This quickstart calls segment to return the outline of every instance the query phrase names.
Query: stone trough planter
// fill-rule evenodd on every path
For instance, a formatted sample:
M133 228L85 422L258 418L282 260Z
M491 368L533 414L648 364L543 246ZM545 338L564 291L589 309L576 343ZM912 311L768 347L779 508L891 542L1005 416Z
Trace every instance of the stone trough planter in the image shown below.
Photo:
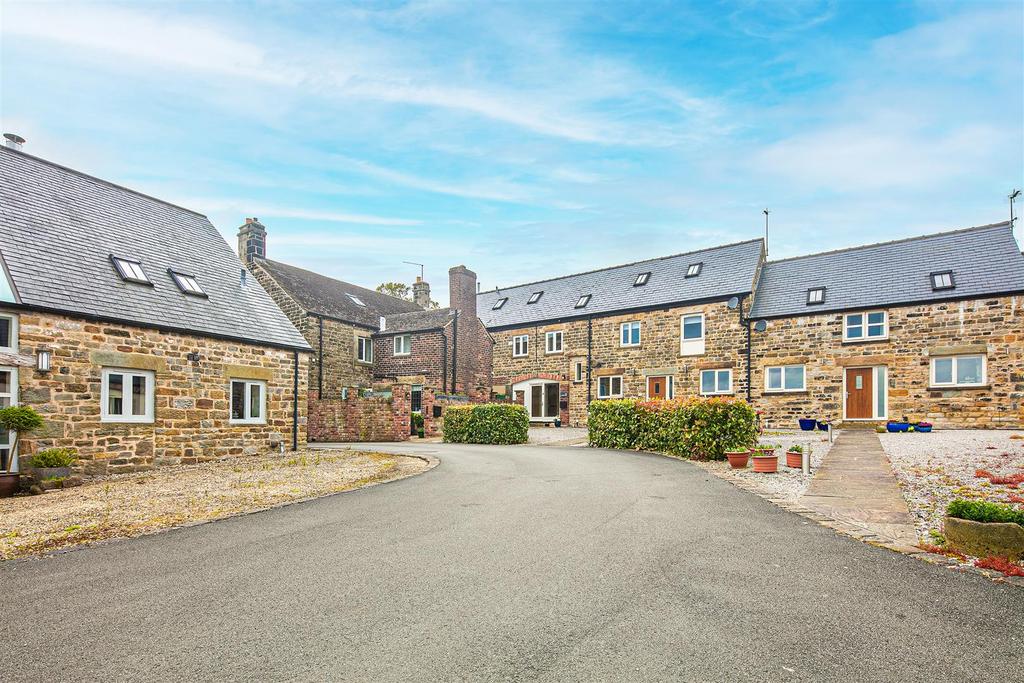
M33 468L29 469L29 473L37 484L45 480L56 478L66 478L71 476L71 467L51 467L49 468Z
M945 517L944 522L945 537L950 546L962 552L979 557L999 556L1015 561L1024 558L1024 526L1013 523L985 523L949 517Z

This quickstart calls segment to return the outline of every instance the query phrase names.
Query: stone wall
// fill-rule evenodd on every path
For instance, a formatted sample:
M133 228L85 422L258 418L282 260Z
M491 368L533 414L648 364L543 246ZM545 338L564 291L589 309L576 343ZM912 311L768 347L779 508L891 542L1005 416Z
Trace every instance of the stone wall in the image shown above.
M19 369L20 402L42 412L46 422L44 430L23 441L22 457L39 449L58 446L77 448L85 473L133 471L156 465L186 463L261 452L283 443L289 449L292 442L294 352L248 344L31 312L22 313L19 322L20 352L31 362L37 349L46 348L52 351L52 372L37 373L32 366ZM155 374L154 423L101 422L101 370L106 367L152 370ZM231 378L264 380L267 386L266 425L229 425L229 390ZM299 353L299 447L306 443L306 378L308 354ZM189 361L186 355L198 352L199 361Z
M887 366L888 418L932 422L938 427L987 428L1024 428L1024 298L1019 296L888 308L889 339L857 343L843 342L843 313L832 313L768 321L767 331L752 336L754 402L770 427L795 428L798 417L814 417L838 421L843 420L843 378L846 367ZM983 352L987 358L987 387L929 389L931 356L956 352ZM794 394L765 393L765 366L805 364L807 391Z

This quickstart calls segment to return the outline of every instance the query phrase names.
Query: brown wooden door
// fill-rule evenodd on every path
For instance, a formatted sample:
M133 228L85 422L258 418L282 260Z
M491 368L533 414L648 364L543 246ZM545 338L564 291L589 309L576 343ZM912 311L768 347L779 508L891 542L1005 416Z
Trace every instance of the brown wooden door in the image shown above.
M650 400L664 400L667 396L667 377L648 377L648 396Z
M871 368L863 368L859 369L846 369L846 419L869 419L874 417L872 407L872 382L873 372Z

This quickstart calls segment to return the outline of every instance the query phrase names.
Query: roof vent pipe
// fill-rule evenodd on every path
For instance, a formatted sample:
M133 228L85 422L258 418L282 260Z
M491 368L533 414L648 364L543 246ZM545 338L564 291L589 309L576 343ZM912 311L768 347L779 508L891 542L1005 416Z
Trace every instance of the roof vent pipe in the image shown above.
M5 139L5 146L11 149L20 151L26 141L23 137L14 133L4 133L3 136Z
M246 284L247 280L247 271L244 267L240 269L240 284L243 288Z

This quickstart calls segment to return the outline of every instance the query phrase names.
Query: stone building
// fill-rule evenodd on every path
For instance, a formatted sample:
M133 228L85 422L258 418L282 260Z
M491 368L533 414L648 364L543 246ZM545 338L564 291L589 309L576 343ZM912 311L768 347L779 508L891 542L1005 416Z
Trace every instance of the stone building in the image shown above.
M32 406L45 417L45 429L18 444L23 456L45 446L77 448L83 470L89 473L125 471L305 445L307 343L254 278L250 277L206 216L12 149L0 148L0 406L16 403ZM9 452L10 435L0 435L0 461L16 469L18 456Z
M480 293L478 303L482 318L496 341L493 355L495 392L525 406L536 424L558 420L567 425L584 425L590 401L618 397L658 400L699 395L746 395L746 329L744 319L763 259L763 240L754 240Z
M763 270L750 316L756 321L764 321L765 329L752 335L754 405L763 411L768 426L792 427L798 418L809 417L847 423L882 423L889 419L931 422L940 427L1024 427L1024 258L1007 222L986 226L769 262Z

